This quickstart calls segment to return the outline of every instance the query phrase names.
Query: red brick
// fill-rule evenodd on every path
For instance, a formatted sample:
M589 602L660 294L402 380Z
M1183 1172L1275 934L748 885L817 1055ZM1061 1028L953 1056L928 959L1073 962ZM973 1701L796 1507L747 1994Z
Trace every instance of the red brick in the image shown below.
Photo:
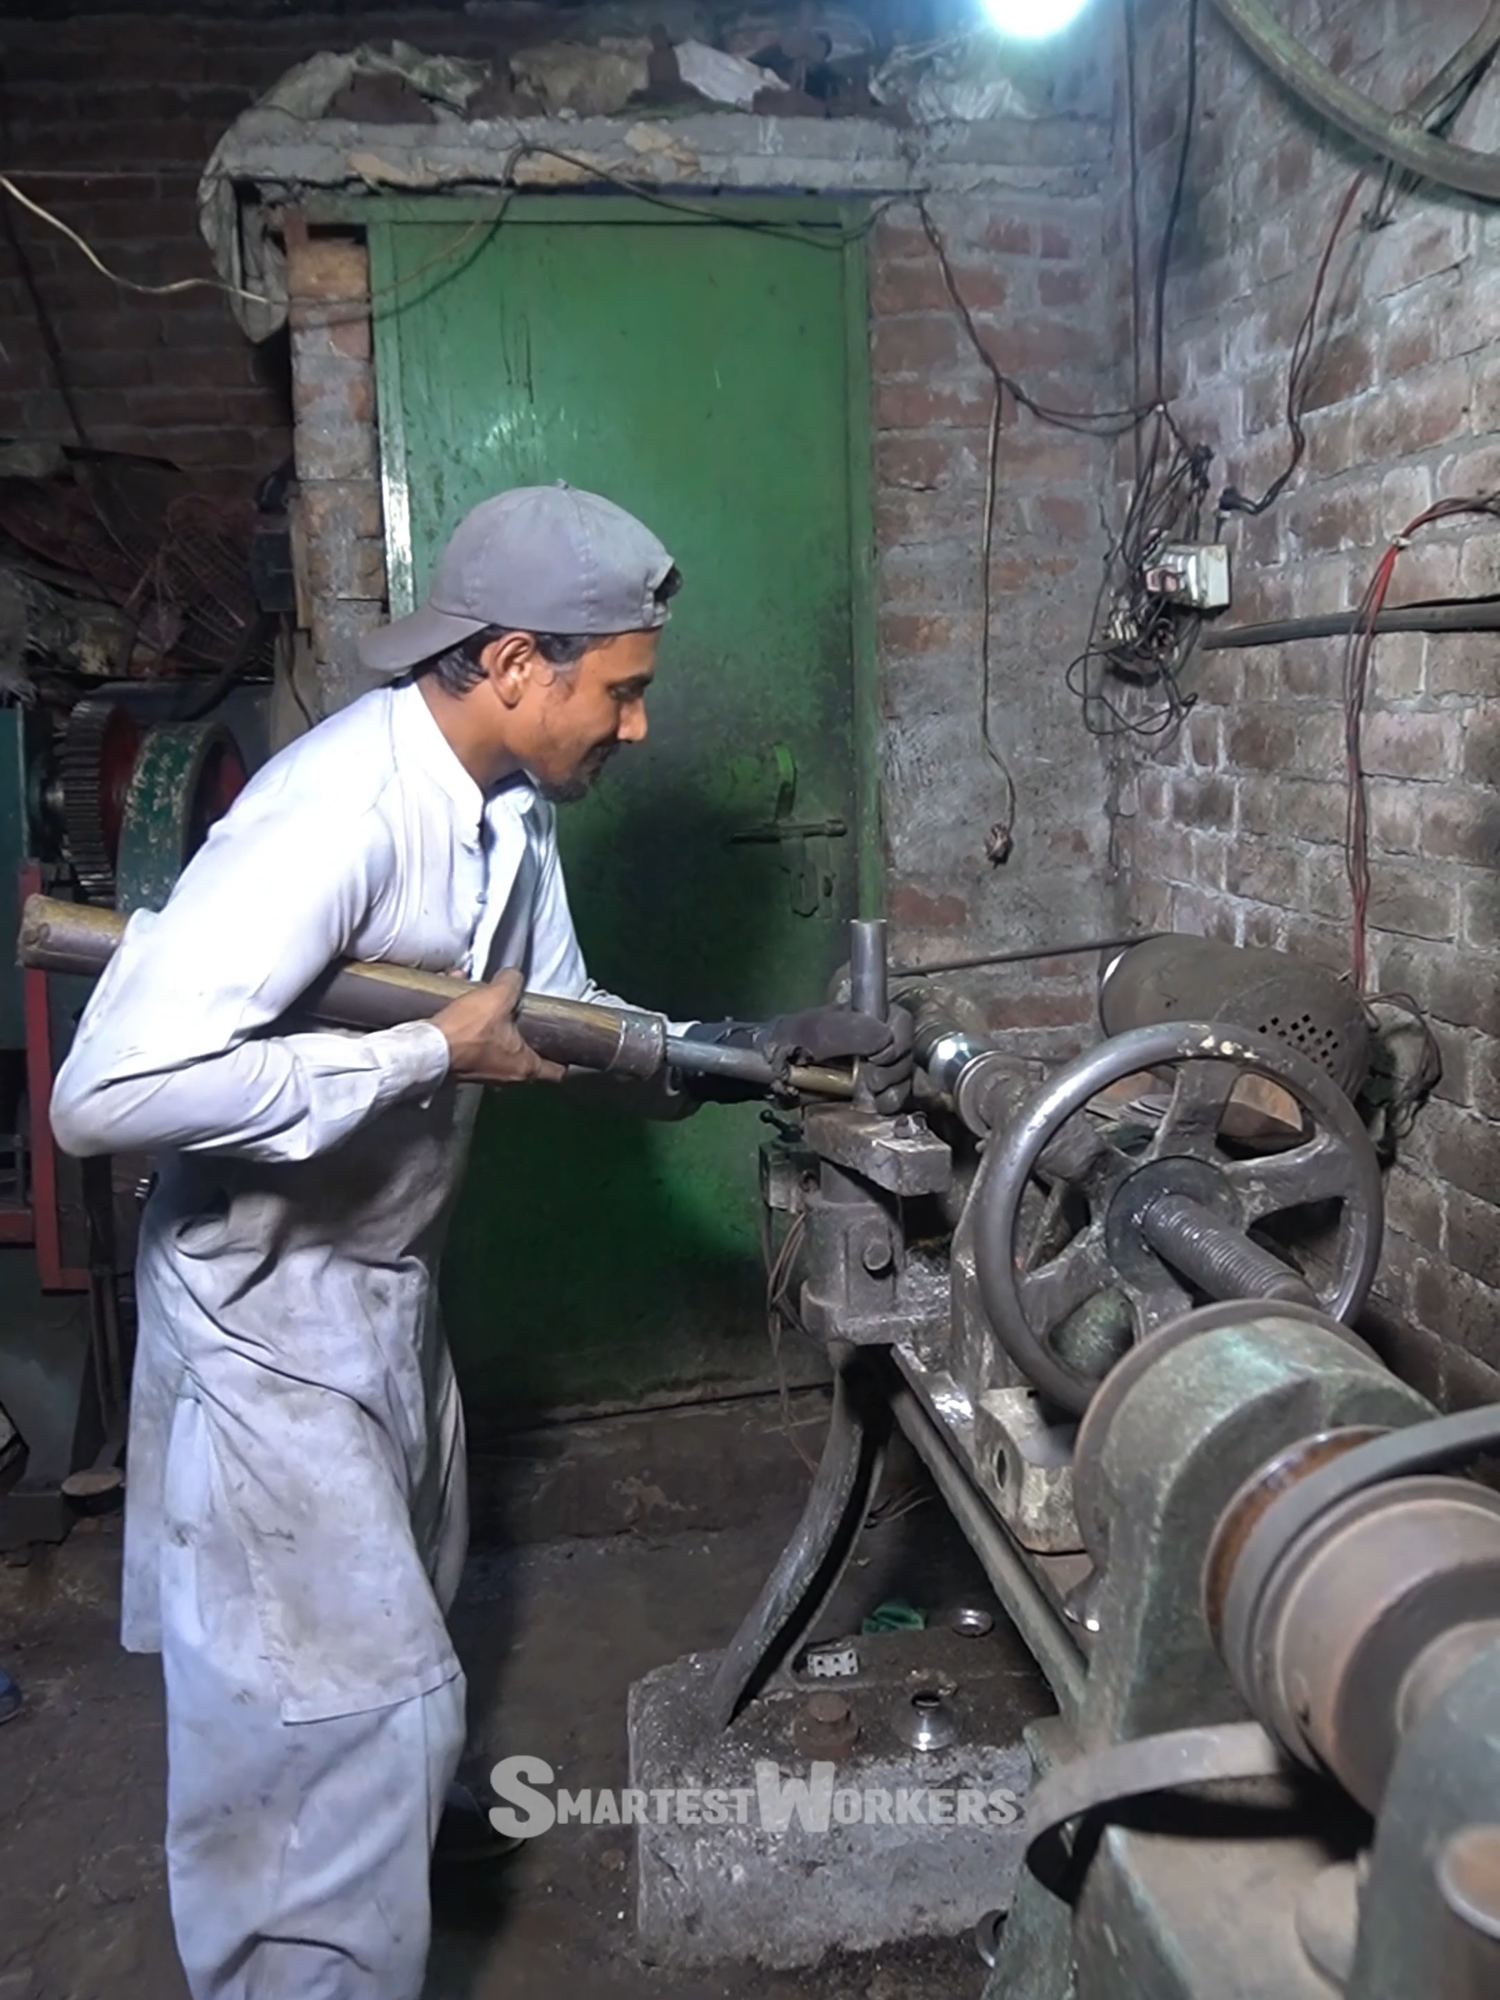
M1069 307L1083 304L1088 296L1088 286L1086 276L1082 271L1065 269L1038 271L1038 295L1044 307Z
M984 384L935 385L924 382L882 379L875 384L875 417L877 428L884 431L913 430L952 425L962 428L987 424L994 391Z
M1441 941L1454 939L1458 921L1458 895L1456 882L1444 881L1430 869L1379 859L1373 867L1369 919L1372 928ZM1475 937L1473 941L1482 945L1500 943L1499 934L1492 937Z
M1313 411L1356 397L1373 386L1376 378L1376 365L1371 343L1363 334L1347 332L1332 339L1325 349L1303 397L1302 408Z
M1452 1263L1491 1288L1500 1288L1500 1209L1455 1190L1448 1190L1445 1254Z
M921 437L891 434L879 439L876 452L877 477L881 485L919 490L934 490L977 471L978 462L973 453L964 447L966 434L951 432L939 436Z
M985 247L1000 254L1025 257L1033 255L1036 249L1036 238L1031 224L1023 219L1011 216L997 216L988 221L980 234L980 240Z
M1461 862L1473 866L1500 867L1500 800L1486 790L1454 791L1434 795L1424 791L1420 807L1420 838L1423 852L1434 858Z
M1095 1014L1095 998L1086 990L1070 993L1060 993L1033 989L1026 992L990 1001L985 1009L986 1022L993 1031L1084 1025L1092 1022Z
M1099 512L1097 504L1061 495L1042 495L1034 504L1041 529L1057 536L1064 541L1085 541L1099 529Z
M877 375L925 374L931 370L952 367L961 359L961 350L972 352L956 320L950 316L923 315L879 320L875 325L872 341L872 365Z
M885 611L879 619L879 635L882 652L906 655L953 651L977 646L981 621L976 612L963 611L951 614L919 614Z
M1459 731L1455 718L1445 714L1425 714L1408 711L1384 711L1367 718L1363 732L1362 749L1364 768L1372 775L1445 781L1456 776L1459 764Z
M894 922L909 929L922 930L952 930L960 928L968 921L969 911L962 899L948 892L929 895L912 884L900 884L893 889L890 899L890 915Z
M1471 398L1470 375L1465 362L1453 361L1385 386L1376 394L1362 398L1357 410L1352 449L1354 463L1373 465L1431 448L1460 435L1466 427Z
M932 311L951 311L952 303L938 263L930 252L924 259L895 261L883 258L877 261L871 282L871 308L876 315L896 315Z
M1226 754L1229 765L1247 770L1273 773L1290 768L1296 751L1297 729L1289 715L1268 711L1244 711L1231 721L1226 736Z

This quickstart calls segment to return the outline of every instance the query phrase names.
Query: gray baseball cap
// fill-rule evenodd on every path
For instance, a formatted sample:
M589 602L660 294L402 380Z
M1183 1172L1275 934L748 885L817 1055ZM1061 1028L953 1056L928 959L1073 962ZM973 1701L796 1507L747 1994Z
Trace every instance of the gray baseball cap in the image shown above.
M607 499L560 483L551 486L514 488L479 504L458 525L441 557L424 607L360 639L359 654L367 670L393 678L489 626L568 635L607 635L660 628L669 614L659 591L675 564L663 544L637 519Z

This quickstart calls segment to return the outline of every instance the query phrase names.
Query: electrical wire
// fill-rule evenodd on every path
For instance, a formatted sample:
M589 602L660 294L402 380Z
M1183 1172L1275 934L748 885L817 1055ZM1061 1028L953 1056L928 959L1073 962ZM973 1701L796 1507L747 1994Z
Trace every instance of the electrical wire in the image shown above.
M904 197L894 195L874 205L856 226L835 229L813 225L784 224L763 218L740 216L717 208L665 196L654 186L619 174L597 163L536 141L519 140L508 155L495 181L509 196L518 191L513 178L517 166L528 157L548 157L578 169L581 178L608 185L664 210L730 228L740 229L826 251L841 251L851 242L863 239L874 229L887 209ZM77 230L22 190L10 174L0 173L0 191L69 240L98 272L123 290L146 297L166 297L204 289L276 310L287 301L260 293L217 277L191 277L154 285L129 278L112 269ZM406 289L423 271L410 273L380 292L320 299L320 308L373 303L386 293ZM504 210L498 216L479 218L458 242L447 246L430 261L433 268L457 257L468 237L486 225L499 226Z
M1345 864L1351 899L1351 976L1355 991L1364 994L1368 971L1368 922L1371 891L1367 783L1363 760L1363 728L1378 620L1384 607L1401 556L1418 532L1436 523L1474 514L1500 518L1499 493L1443 500L1412 519L1388 545L1365 592L1345 649L1343 690L1346 778Z
M1196 647L1202 619L1191 608L1176 602L1152 571L1153 560L1171 542L1196 542L1201 537L1212 452L1185 437L1172 410L1166 383L1167 298L1173 252L1185 200L1199 98L1199 0L1190 0L1187 27L1188 60L1181 134L1166 217L1155 261L1151 339L1151 400L1136 431L1141 443L1127 516L1108 551L1084 650L1067 666L1064 682L1079 701L1084 726L1097 737L1155 742L1174 735L1194 703L1183 690L1180 678ZM1136 16L1132 3L1126 21L1134 377L1137 397L1141 398L1142 337ZM1139 690L1157 691L1143 701Z
M1318 267L1310 300L1293 342L1287 380L1285 420L1291 440L1291 451L1286 465L1257 500L1251 501L1234 486L1225 487L1218 504L1221 513L1260 516L1275 504L1300 468L1306 453L1307 438L1303 420L1306 397L1315 378L1318 320L1334 254L1367 176L1363 172L1354 179L1339 206Z
M1154 398L1159 405L1164 403L1165 303L1172 253L1185 195L1187 173L1197 113L1199 58L1199 0L1189 0L1186 30L1187 58L1183 131L1173 189L1157 265L1153 330L1154 344Z
M1338 208L1320 261L1308 307L1292 345L1284 416L1292 445L1288 463L1256 502L1250 500L1234 486L1226 487L1219 501L1220 512L1260 516L1276 503L1302 464L1308 444L1302 420L1307 394L1317 376L1318 321L1333 259L1360 192L1370 178L1368 168L1356 175ZM1456 53L1443 68L1405 107L1402 118L1430 128L1440 128L1454 117L1490 67L1500 46L1500 0L1496 0L1480 29ZM1370 231L1387 225L1401 171L1393 165L1387 167L1382 190L1364 223Z
M85 450L92 449L92 441L84 424L55 325L41 290L31 258L17 224L12 202L7 198L0 203L4 234L27 293L57 390L78 443ZM11 139L10 90L0 57L0 141L9 149Z
M163 297L198 289L217 290L260 305L274 305L278 302L216 278L197 277L178 280L158 285L146 284L126 278L111 270L83 237L59 217L24 193L9 175L0 174L0 188L13 200L72 242L99 272L122 289L144 296Z

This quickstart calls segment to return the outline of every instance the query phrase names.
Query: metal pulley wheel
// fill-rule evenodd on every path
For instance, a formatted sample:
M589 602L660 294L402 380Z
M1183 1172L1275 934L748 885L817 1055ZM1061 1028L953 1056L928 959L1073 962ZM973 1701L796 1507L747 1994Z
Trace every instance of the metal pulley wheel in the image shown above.
M977 1272L985 1308L997 1337L1028 1382L1066 1411L1083 1413L1103 1375L1127 1348L1206 1300L1292 1300L1345 1321L1360 1309L1375 1275L1384 1224L1378 1156L1355 1110L1326 1073L1280 1043L1220 1026L1168 1021L1114 1038L1063 1068L1012 1125L992 1138L974 1198ZM1325 1204L1337 1212L1322 1278L1306 1277L1249 1232L1286 1212ZM1129 1107L1111 1120L1088 1109L1103 1091L1148 1071L1167 1081L1158 1110ZM1272 1150L1266 1150L1265 1084L1272 1086L1278 1117L1270 1121Z
M177 879L215 821L227 811L247 781L247 769L235 739L224 725L212 721L162 724L146 735L135 763L124 804L116 863L116 907L124 911L164 905Z

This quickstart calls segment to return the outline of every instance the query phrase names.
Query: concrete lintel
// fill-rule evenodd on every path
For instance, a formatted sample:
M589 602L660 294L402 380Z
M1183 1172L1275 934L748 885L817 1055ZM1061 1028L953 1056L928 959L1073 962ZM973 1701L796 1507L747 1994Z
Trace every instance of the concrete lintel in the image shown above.
M1063 118L943 125L914 135L877 120L776 119L724 111L665 122L619 118L459 122L431 126L363 125L339 120L304 121L278 110L255 109L238 119L220 146L215 165L225 177L256 182L264 199L281 199L299 189L323 187L413 192L502 185L554 188L589 179L588 168L659 186L874 195L926 190L968 192L980 187L1074 196L1095 190L1110 156L1110 133L1101 121ZM525 146L549 147L581 163L583 173L546 152L512 157Z

